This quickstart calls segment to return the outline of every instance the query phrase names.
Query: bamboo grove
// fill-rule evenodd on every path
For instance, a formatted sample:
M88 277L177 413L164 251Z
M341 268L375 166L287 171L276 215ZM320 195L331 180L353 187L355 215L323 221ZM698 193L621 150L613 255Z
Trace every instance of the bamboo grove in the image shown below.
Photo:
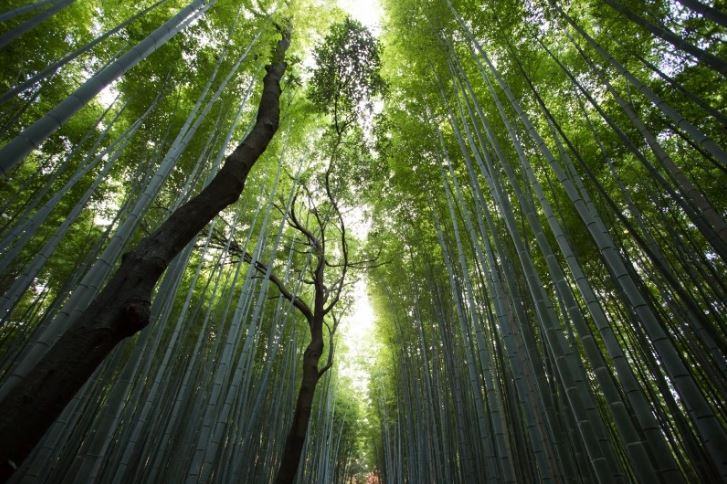
M0 480L17 483L104 482L494 483L505 482L727 482L727 113L727 5L721 0L568 0L382 0L379 39L330 0L154 0L142 1L8 0L0 8L0 419ZM354 284L366 280L376 316L371 345L344 340L338 329L353 324ZM364 393L346 370L358 345L368 376ZM362 1L357 13L375 6Z
M399 91L391 95L384 145L394 163L383 186L406 201L395 207L392 200L373 217L383 230L400 234L387 250L400 254L407 270L394 269L373 274L389 352L381 356L379 382L372 389L380 426L379 465L385 482L723 482L727 478L725 430L724 153L724 13L699 2L491 2L452 2L398 2L389 9L392 33L405 26L417 41L395 34L388 65Z

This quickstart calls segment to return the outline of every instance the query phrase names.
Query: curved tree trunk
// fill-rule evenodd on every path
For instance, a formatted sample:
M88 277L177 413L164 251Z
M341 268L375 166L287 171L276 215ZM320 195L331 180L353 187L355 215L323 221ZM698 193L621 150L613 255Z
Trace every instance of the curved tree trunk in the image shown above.
M296 403L295 411L291 427L287 436L280 467L275 482L279 484L289 484L294 481L299 466L309 424L315 392L320 377L318 363L323 351L322 317L317 327L315 321L311 323L311 341L305 351L303 359L303 376Z
M286 30L277 45L263 82L263 89L255 125L249 134L227 159L217 176L195 197L177 209L155 232L141 240L135 249L123 257L120 267L86 310L82 312L69 329L25 378L13 388L0 404L0 480L6 480L29 453L53 421L109 353L124 339L143 329L149 322L151 295L156 284L170 262L220 211L237 200L243 190L248 173L270 143L279 125L280 81L286 70L285 55L290 42L290 33Z

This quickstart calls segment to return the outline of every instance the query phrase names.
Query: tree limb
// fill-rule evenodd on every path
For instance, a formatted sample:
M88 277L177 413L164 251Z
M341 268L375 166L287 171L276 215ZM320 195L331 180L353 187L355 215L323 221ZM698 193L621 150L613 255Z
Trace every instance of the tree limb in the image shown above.
M245 251L242 254L244 261L248 263L259 272L265 275L278 289L282 296L290 301L304 316L310 325L313 319L313 312L305 302L292 293L278 277L270 271L268 270L268 266L261 262L253 259L252 255Z

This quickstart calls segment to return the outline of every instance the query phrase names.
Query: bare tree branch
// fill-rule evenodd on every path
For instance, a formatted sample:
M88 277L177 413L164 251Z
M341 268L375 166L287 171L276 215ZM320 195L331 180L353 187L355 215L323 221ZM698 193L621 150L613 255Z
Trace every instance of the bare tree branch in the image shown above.
M248 263L259 272L267 276L267 277L278 289L282 296L290 301L304 316L310 325L314 318L313 312L305 302L290 291L280 279L274 274L268 270L268 266L259 261L253 259L252 255L245 251L242 255L244 261Z
M380 263L377 262L381 255L382 249L379 250L376 256L370 259L366 259L358 261L352 262L348 262L347 264L349 268L357 267L362 266L366 268L372 268L379 267L382 265L388 264L391 261L384 261ZM326 261L326 265L331 268L338 268L343 267L343 263L333 264Z
M334 296L324 309L324 314L328 314L339 301L342 293L344 283L349 267L349 252L348 243L346 235L346 226L338 203L331 189L331 184L330 177L333 165L333 161L330 162L325 174L325 190L331 204L338 219L340 234L340 241L342 253L342 260L340 264L342 269L341 274L332 287Z
M318 240L312 232L308 229L300 222L296 212L295 207L298 196L297 193L293 199L289 213L288 219L291 226L305 235L312 247L316 250L320 248L320 244Z
M318 374L319 378L321 377L332 367L335 350L334 337L338 328L340 320L335 314L331 312L334 323L332 329L327 323L323 322L327 328L329 332L329 351L327 361L325 365L320 369Z

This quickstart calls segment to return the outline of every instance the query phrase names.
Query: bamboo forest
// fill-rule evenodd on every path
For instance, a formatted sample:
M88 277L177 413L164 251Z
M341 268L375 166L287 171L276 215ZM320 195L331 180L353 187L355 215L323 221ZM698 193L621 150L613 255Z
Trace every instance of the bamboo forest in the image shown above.
M727 0L0 0L0 483L204 484L215 483L383 484L560 483L727 483Z

